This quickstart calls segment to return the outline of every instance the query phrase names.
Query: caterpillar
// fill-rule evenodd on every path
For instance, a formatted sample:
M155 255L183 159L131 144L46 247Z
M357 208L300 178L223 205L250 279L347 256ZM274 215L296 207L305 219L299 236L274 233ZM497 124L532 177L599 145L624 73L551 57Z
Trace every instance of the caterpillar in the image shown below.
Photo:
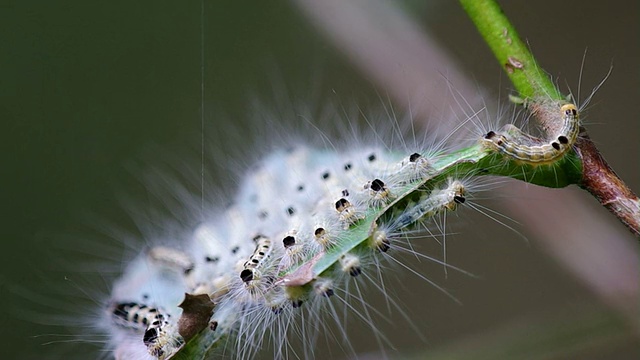
M269 259L272 249L271 239L262 235L256 235L253 240L256 244L256 248L248 261L245 262L240 277L246 285L255 280L257 274L259 274L259 269L264 262Z
M452 211L456 209L457 204L461 204L465 202L465 187L461 181L457 180L449 179L447 188L433 190L428 196L424 196L413 206L406 210L391 223L390 228L400 230L412 224L415 224L419 219L433 216L440 212L447 210Z
M161 309L143 304L134 302L111 303L109 312L112 317L114 323L125 328L130 328L144 331L141 339L143 344L147 347L148 353L158 359L164 359L170 354L183 345L184 341L181 336L174 333L170 328L172 327L171 316L163 312Z
M540 165L551 164L564 156L571 148L575 143L578 137L580 124L577 108L574 104L566 104L561 106L559 113L562 117L562 125L557 134L553 135L550 142L539 144L541 141L530 136L524 133L513 125L505 126L501 132L489 131L482 139L482 144L487 148L505 155L515 160L526 164L535 165Z

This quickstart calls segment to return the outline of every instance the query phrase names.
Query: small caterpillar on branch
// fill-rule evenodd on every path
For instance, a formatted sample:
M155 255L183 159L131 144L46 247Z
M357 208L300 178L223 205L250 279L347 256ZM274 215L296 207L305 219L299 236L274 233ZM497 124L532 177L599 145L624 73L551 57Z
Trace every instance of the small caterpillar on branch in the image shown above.
M504 154L520 162L532 165L538 165L551 164L565 155L576 142L579 132L579 118L577 108L574 104L566 104L561 107L560 112L562 115L562 125L557 134L552 137L553 140L547 143L537 144L524 144L527 143L540 143L541 141L525 133L513 126L505 126L501 132L497 133L493 131L489 131L481 140L484 147L491 150Z

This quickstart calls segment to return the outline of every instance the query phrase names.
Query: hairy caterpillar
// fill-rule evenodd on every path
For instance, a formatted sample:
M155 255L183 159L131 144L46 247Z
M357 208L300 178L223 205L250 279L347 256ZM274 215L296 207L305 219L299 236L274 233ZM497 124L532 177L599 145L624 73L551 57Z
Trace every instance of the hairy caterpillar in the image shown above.
M259 270L260 266L268 259L272 250L271 241L268 237L262 235L258 235L253 239L256 243L256 248L250 258L243 266L244 268L240 274L240 277L245 284L247 284L254 280L256 274Z
M506 126L498 133L491 131L486 134L482 140L482 144L488 148L499 152L517 161L528 164L535 165L539 165L550 164L562 157L571 149L578 137L580 124L576 106L572 104L566 104L561 106L559 113L562 117L562 125L557 134L551 135L552 141L544 143L540 140L523 133L520 129L512 125Z
M465 202L465 188L461 181L450 179L447 187L443 189L439 189L433 190L429 196L425 196L420 199L415 206L409 207L403 214L393 221L391 227L399 230L414 223L424 217L430 217L441 211L446 210L454 211L457 205Z
M127 302L123 303L115 303L110 306L109 312L112 317L115 324L124 327L143 330L142 341L147 348L150 355L160 359L164 359L170 354L180 347L184 342L181 336L177 335L171 328L176 325L172 323L171 315L166 314L160 309L143 304L132 302Z

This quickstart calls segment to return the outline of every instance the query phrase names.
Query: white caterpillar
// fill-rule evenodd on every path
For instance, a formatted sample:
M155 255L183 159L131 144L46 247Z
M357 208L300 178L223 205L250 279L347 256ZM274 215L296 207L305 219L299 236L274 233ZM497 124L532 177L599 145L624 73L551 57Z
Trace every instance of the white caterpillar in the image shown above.
M122 303L115 303L110 306L109 312L115 324L127 328L144 331L141 337L142 342L147 348L150 355L160 359L164 359L182 345L185 341L172 329L174 325L170 316L158 308L133 302L126 302Z
M461 181L457 180L449 179L449 183L447 187L443 189L435 189L427 196L423 196L415 205L409 208L393 221L390 227L397 230L400 230L410 225L414 224L422 218L432 217L438 213L447 210L452 211L456 209L457 204L461 204L465 202L465 187Z
M488 132L482 139L482 144L487 148L501 153L520 162L533 165L538 165L551 164L564 156L571 148L575 143L578 137L580 124L576 106L572 104L564 104L559 111L562 118L562 125L557 134L553 135L551 141L540 144L530 144L541 141L521 132L521 130L512 125L505 126L501 132L497 133L493 131Z
M272 241L267 237L262 235L258 235L252 240L256 242L256 248L250 258L244 263L242 272L240 273L240 277L245 284L248 284L255 280L257 274L259 274L259 270L261 266L270 256L272 249Z

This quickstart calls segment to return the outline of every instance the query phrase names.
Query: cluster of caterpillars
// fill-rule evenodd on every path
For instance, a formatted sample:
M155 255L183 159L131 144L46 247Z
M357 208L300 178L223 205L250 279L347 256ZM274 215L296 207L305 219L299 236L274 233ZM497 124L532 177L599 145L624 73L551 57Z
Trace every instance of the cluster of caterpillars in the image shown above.
M189 296L207 295L207 300L216 303L211 324L225 324L228 332L233 323L258 308L269 309L275 314L298 308L311 298L329 298L346 278L360 276L371 252L384 253L393 248L393 240L409 227L443 212L455 210L456 206L465 202L466 190L462 181L451 178L445 179L443 187L427 188L420 191L422 195L411 201L402 203L402 209L383 219L378 217L369 232L369 237L353 248L343 250L328 269L318 273L313 270L314 263L327 252L336 251L352 229L358 226L369 214L382 212L406 195L402 192L425 180L432 170L430 166L432 159L417 153L401 158L384 156L379 153L369 153L362 159L335 164L340 157L334 154L326 163L320 162L312 172L319 176L301 184L302 179L273 176L285 167L293 173L305 164L311 150L305 149L298 152L292 151L267 159L265 166L249 175L237 205L231 205L227 212L227 219L220 228L205 225L195 232L192 247L182 251L164 246L155 247L148 251L143 262L161 277L170 279ZM190 339L179 336L177 315L172 317L149 302L127 301L113 302L109 309L114 324L124 328L132 328L141 333L141 341L151 356L160 359L168 358ZM267 205L276 199L282 202L282 211L275 211ZM283 181L293 192L277 192ZM252 191L257 187L275 189L276 193ZM225 234L232 237L225 242Z

